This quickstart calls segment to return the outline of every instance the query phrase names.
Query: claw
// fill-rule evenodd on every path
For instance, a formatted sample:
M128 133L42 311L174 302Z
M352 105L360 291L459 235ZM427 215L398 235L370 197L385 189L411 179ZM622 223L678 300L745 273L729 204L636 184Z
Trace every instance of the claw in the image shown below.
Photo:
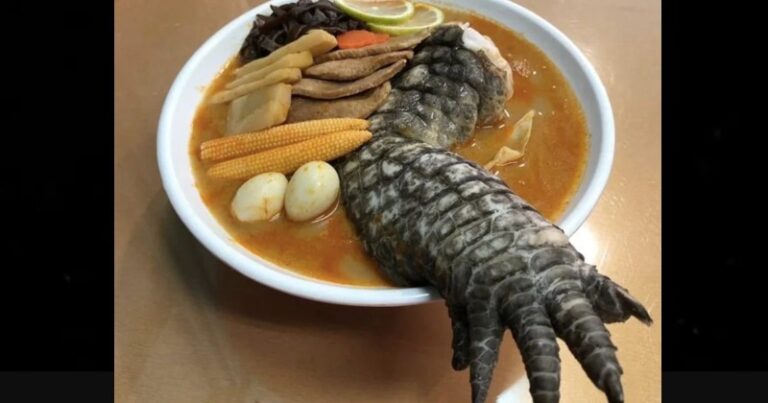
M522 356L530 384L530 391L534 403L559 403L560 366L559 351L555 333L545 308L541 302L533 280L526 277L520 276L506 280L506 284L502 284L499 288L503 297L499 303L501 316L512 332Z
M606 376L603 381L603 388L608 398L609 403L624 403L623 389L620 380L619 373L613 372L608 372Z
M498 359L499 349L504 330L502 323L498 314L496 301L493 297L489 284L495 284L495 279L491 278L487 272L477 271L470 277L468 291L466 296L467 304L466 312L469 328L469 335L470 379L473 403L484 403L487 397L494 369Z
M606 394L610 403L623 402L623 396L620 380L622 371L615 353L616 349L603 322L594 309L584 290L579 272L569 265L558 265L548 269L541 277L542 287L545 291L546 306L558 337L562 338L594 384Z
M496 315L491 314L492 311L486 311L482 314L470 315L470 344L469 348L470 358L470 381L472 389L472 399L473 403L481 403L485 402L487 396L495 366L497 362L503 329Z
M453 370L460 371L466 369L469 364L469 334L466 310L463 306L448 304L449 313L452 323L453 338L452 343L453 351L452 364Z
M622 308L636 318L646 325L650 326L653 322L653 321L646 309L642 305L642 304L629 294L628 290L618 285L606 277L607 282L614 287L615 293L615 299Z
M624 322L631 317L635 317L643 323L647 325L651 325L653 321L646 309L643 307L641 303L629 294L628 290L614 282L608 277L597 272L594 266L588 265L584 265L580 270L581 279L584 286L585 293L596 312L604 323Z

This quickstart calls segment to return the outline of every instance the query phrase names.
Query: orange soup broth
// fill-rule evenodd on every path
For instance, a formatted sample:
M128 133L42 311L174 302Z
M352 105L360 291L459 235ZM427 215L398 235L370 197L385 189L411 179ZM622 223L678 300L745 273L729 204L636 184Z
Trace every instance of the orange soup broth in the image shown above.
M495 42L502 54L514 68L514 96L506 103L507 117L495 127L478 128L470 141L455 148L455 152L482 165L490 161L507 138L514 123L532 108L536 111L530 142L522 161L493 169L515 192L527 200L551 221L559 217L578 186L583 173L587 155L588 137L586 124L578 101L564 78L548 58L538 49L519 35L494 22L470 13L443 8L447 21L465 21ZM374 262L365 252L342 206L338 203L323 216L309 223L293 223L281 214L267 222L241 223L230 214L230 203L241 182L214 180L205 175L208 164L199 161L199 149L201 142L225 135L228 104L210 105L206 100L233 79L237 63L234 59L221 72L206 91L205 101L199 107L194 120L189 148L198 189L204 202L218 221L236 241L255 254L293 272L323 281L363 287L390 287L390 283Z

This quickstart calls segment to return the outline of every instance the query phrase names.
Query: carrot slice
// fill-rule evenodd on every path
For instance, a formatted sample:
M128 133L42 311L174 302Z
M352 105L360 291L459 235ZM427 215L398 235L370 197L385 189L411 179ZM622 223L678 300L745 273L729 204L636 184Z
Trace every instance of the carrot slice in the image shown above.
M339 49L346 49L359 48L384 42L389 41L389 35L384 33L376 33L365 30L351 30L337 36L337 41Z

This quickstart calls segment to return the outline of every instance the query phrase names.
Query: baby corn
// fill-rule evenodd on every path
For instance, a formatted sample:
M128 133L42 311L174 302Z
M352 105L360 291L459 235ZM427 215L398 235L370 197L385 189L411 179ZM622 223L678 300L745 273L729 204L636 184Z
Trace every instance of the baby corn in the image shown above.
M363 130L368 128L369 123L366 119L343 118L331 118L306 121L297 123L280 125L260 131L241 135L228 136L207 141L201 144L200 156L203 161L218 161L247 155L256 152L272 148L300 142L322 135L336 132L352 130Z
M222 179L246 179L261 173L270 172L291 173L307 162L316 161L329 161L347 154L372 138L372 134L366 130L349 130L323 135L305 141L267 150L250 155L222 162L211 167L207 173L212 177Z

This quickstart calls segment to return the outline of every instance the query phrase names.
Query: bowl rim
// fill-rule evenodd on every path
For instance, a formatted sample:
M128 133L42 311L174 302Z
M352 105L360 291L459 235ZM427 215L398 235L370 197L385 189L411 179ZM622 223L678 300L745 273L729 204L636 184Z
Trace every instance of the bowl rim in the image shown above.
M298 297L328 303L358 306L396 306L413 305L437 301L441 298L437 290L432 287L380 288L357 287L324 282L283 270L275 270L251 258L236 252L231 244L214 233L194 210L186 198L174 170L171 143L172 123L182 92L194 70L211 50L234 31L251 22L257 13L268 11L269 4L282 4L293 0L268 0L232 20L204 42L187 61L174 80L164 102L158 125L157 155L162 184L176 213L191 232L208 250L231 267L244 275L265 285ZM612 108L606 90L595 69L585 56L568 37L547 21L533 12L513 2L502 0L484 0L510 9L539 27L560 44L586 76L588 87L593 91L600 120L596 123L600 128L602 135L594 173L579 199L566 212L566 216L558 225L567 235L571 235L582 225L597 203L606 185L610 175L614 152L615 131Z

